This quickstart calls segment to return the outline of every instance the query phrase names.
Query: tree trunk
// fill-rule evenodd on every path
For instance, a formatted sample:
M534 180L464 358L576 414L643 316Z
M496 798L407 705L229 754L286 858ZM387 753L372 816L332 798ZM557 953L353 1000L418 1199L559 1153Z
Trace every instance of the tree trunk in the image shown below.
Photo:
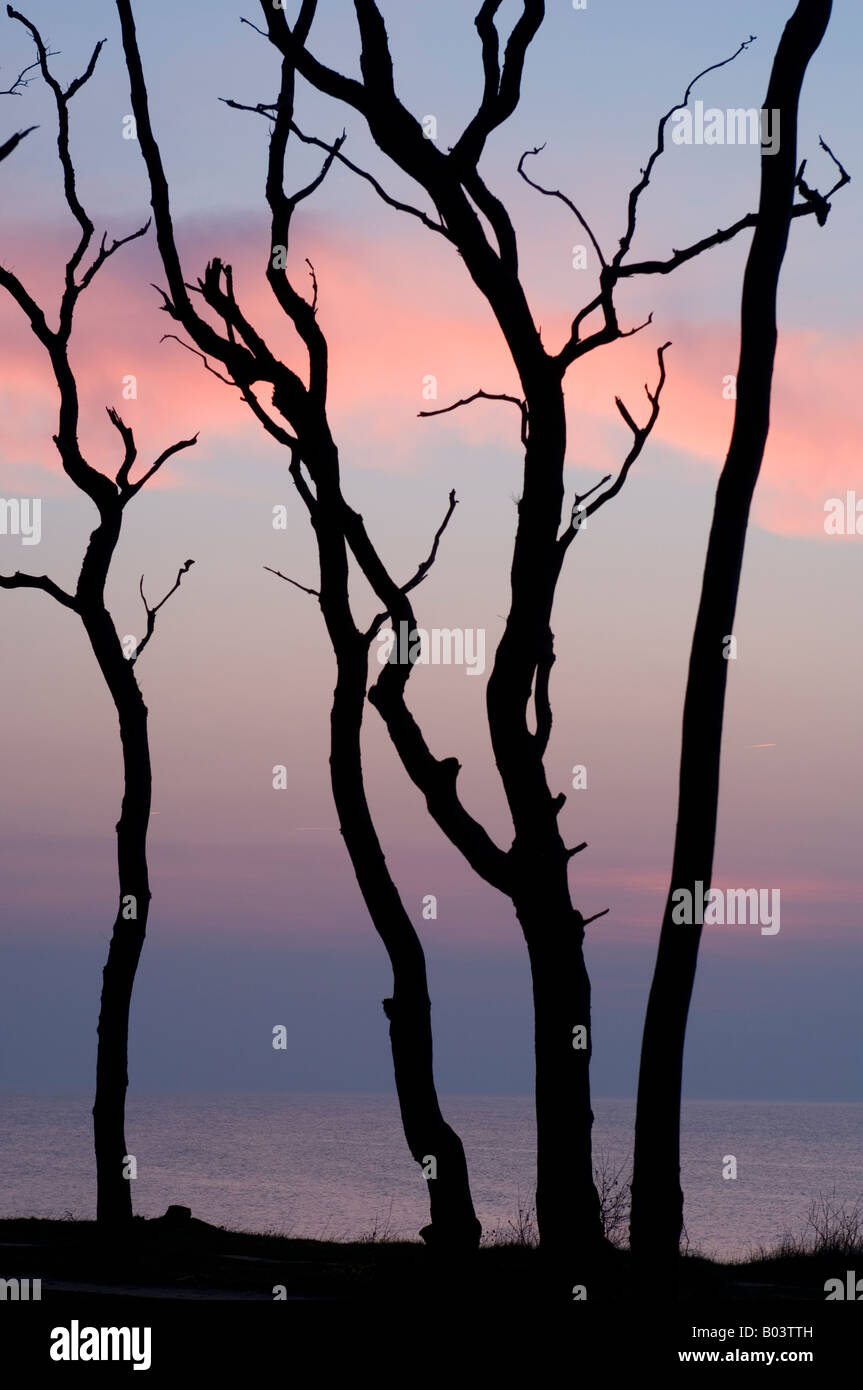
M388 1020L396 1086L405 1136L412 1157L427 1173L431 1223L420 1232L427 1243L441 1250L476 1249L482 1231L473 1207L463 1143L442 1116L434 1081L431 1009L422 944L393 881L372 820L365 793L361 753L361 727L366 694L368 642L357 636L349 643L343 639L337 642L338 675L331 715L331 780L340 826L365 905L389 955L394 977L393 997L383 1002ZM322 604L327 594L322 584Z
M132 1199L126 1164L125 1105L128 1082L128 1040L131 997L146 930L150 899L146 847L151 801L151 772L146 708L130 662L125 657L109 616L105 610L83 616L90 640L117 709L123 753L124 792L117 830L118 871L120 899L104 971L98 1029L96 1094L93 1109L97 1180L97 1221L109 1231L130 1224L132 1217Z
M603 1239L599 1201L593 1178L592 1147L593 1116L590 1097L591 1019L590 983L583 955L583 930L579 915L567 904L554 903L544 887L535 883L530 897L516 909L527 943L532 979L534 1013L537 1143L536 1214L542 1249L553 1269L568 1285L587 1284L594 1261Z
M711 882L717 816L721 743L727 671L722 645L733 630L750 505L766 445L776 341L776 302L778 282L788 238L795 185L798 103L806 67L824 35L831 11L831 0L801 0L784 31L775 57L764 108L780 114L780 145L777 153L762 155L759 213L744 277L741 312L741 344L734 429L718 487L691 652L684 709L677 824L671 881L644 1028L637 1106L632 1194L631 1241L633 1252L653 1274L668 1278L676 1267L682 1223L683 1197L680 1182L680 1103L685 1030L694 981L701 927L672 922L673 892L702 883L706 892Z
M551 795L543 760L552 725L547 685L554 659L551 614L564 553L557 541L561 521L566 435L566 417L560 372L539 354L525 380L530 423L511 575L511 605L488 684L487 705L494 754L514 823L515 837L510 854L515 880L513 903L526 940L531 965L535 1019L537 1144L537 1220L541 1245L557 1271L579 1284L578 1273L590 1265L602 1241L599 1202L593 1178L589 1066L591 1053L590 986L583 954L583 919L572 907L567 875L568 857L557 822L565 797ZM584 1047L574 1047L576 1027L585 1028ZM537 731L529 728L528 707L533 701Z

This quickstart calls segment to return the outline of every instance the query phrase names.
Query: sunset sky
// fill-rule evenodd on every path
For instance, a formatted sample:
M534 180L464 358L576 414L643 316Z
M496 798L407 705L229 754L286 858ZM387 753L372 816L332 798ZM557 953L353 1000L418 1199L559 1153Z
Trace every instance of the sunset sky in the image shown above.
M164 283L152 233L112 258L84 297L73 342L87 458L116 473L118 439L103 409L113 404L135 430L143 464L176 439L201 434L129 507L109 597L121 632L141 636L140 574L151 602L169 589L183 560L195 559L137 669L150 713L154 775L150 925L133 1008L131 1078L135 1089L391 1089L383 998L391 987L387 958L364 911L334 817L326 767L333 658L315 601L265 572L266 564L314 587L317 567L306 515L287 474L287 458L236 397L175 342L152 283ZM797 219L783 270L772 428L748 541L728 696L715 885L781 890L781 932L763 937L756 926L706 928L687 1051L688 1095L863 1100L860 921L863 788L862 536L825 536L825 502L863 488L859 239L861 221L860 10L839 3L805 82L799 144L808 182L826 191L835 171L817 144L821 134L852 174L825 227ZM670 864L684 679L715 485L733 418L722 380L736 371L740 288L748 237L666 276L633 281L619 296L621 321L653 325L570 370L568 497L618 468L630 444L613 396L643 421L659 343L671 340L660 420L624 490L572 545L557 599L550 784L570 794L560 822L568 843L590 842L572 865L575 904L586 914L612 909L588 931L594 1007L596 1095L634 1095L641 1027ZM474 392L518 389L495 323L453 249L338 166L296 217L290 264L298 284L313 261L331 360L330 412L347 492L396 575L407 577L426 553L453 486L460 504L414 607L423 627L485 628L488 669L504 620L521 463L516 410L484 401L438 420L421 420L423 378L437 378L439 406ZM1 592L0 1085L10 1090L89 1090L99 990L115 904L115 837L122 781L116 721L79 620L41 593ZM545 343L556 350L595 289L595 261L576 271L571 253L586 238L566 208L529 190L515 173L522 150L546 143L530 176L575 198L609 253L623 232L627 194L654 144L657 118L680 98L690 78L757 31L757 42L695 90L708 107L759 107L790 0L698 6L616 0L549 0L547 19L529 53L519 112L490 140L483 170L517 223L523 275ZM303 360L263 281L269 241L263 186L268 122L219 103L275 98L277 55L226 0L138 0L135 18L187 276L193 280L215 254L233 265L240 304L294 366ZM522 1092L531 1089L530 997L525 951L509 902L478 881L432 823L369 708L364 732L369 790L388 860L428 951L441 1091ZM53 444L57 393L44 355L15 304L0 298L0 497L42 498L42 543L0 535L0 570L43 572L72 588L95 513L63 475ZM109 37L93 78L71 106L80 192L100 232L120 237L147 220L149 196L138 142L122 138L130 104L116 12L108 0L34 1L24 12L41 28L63 81L82 71L96 39ZM76 234L62 197L52 104L38 79L20 96L0 96L0 142L22 126L39 126L1 167L0 261L18 272L54 320L62 268ZM641 203L635 256L665 256L757 207L759 158L753 146L669 146ZM418 117L436 116L440 146L452 145L478 102L482 74L472 4L384 2L401 94ZM504 847L512 839L484 720L485 681L441 665L415 670L408 693L435 753L460 758L462 797ZM360 118L299 85L298 124L328 140L348 128L347 153L409 202L423 197L376 155ZM357 70L356 28L349 0L321 0L311 48L343 72ZM33 58L29 36L5 15L0 22L0 88ZM289 160L291 184L303 185L318 161L301 148ZM288 1026L288 1051L272 1051L272 1025ZM368 621L376 607L358 583L356 611ZM438 920L421 920L423 895L438 896ZM588 788L571 790L573 764L587 766ZM271 526L276 505L288 505L288 531ZM272 789L275 764L287 766L288 790ZM137 378L137 399L122 399L126 377Z

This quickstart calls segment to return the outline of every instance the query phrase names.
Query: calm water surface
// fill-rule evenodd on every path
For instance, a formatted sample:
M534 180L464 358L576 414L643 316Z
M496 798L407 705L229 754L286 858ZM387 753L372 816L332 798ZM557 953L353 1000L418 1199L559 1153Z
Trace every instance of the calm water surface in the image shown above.
M380 1233L413 1238L428 1216L424 1180L407 1152L394 1099L380 1095L204 1094L130 1097L126 1140L139 1165L133 1196L138 1213L158 1216L171 1202L190 1206L196 1217L233 1228L340 1239ZM863 1195L863 1104L695 1101L687 1103L684 1114L684 1180L687 1230L692 1247L725 1258L745 1253L753 1244L774 1242L786 1232L803 1233L809 1202L823 1191L852 1202ZM33 1097L7 1093L1 1097L0 1170L3 1174L0 1210L5 1215L92 1218L95 1212L89 1097ZM465 1142L477 1209L484 1228L507 1231L519 1208L532 1205L535 1176L531 1098L463 1096L446 1099L444 1111ZM630 1169L634 1104L631 1100L596 1099L595 1146L610 1167ZM721 1178L725 1155L737 1157L737 1181Z

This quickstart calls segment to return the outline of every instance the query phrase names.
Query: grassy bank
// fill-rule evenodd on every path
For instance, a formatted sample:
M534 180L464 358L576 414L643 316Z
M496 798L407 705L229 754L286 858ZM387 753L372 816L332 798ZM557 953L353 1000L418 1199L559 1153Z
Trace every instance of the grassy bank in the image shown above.
M106 1241L93 1222L66 1220L0 1219L0 1278L42 1279L42 1300L115 1295L175 1299L274 1300L276 1290L287 1299L389 1302L424 1297L447 1301L516 1299L523 1304L542 1298L541 1262L537 1249L518 1240L501 1240L456 1263L437 1257L419 1242L376 1240L340 1242L231 1231L177 1213L173 1218L137 1219L123 1243ZM690 1254L681 1260L680 1300L783 1300L824 1302L824 1282L858 1265L863 1275L863 1247L839 1244L814 1250L797 1241L788 1241L773 1251L760 1251L746 1261L720 1263ZM591 1300L637 1300L644 1294L635 1281L628 1251L610 1246L599 1267L589 1273Z

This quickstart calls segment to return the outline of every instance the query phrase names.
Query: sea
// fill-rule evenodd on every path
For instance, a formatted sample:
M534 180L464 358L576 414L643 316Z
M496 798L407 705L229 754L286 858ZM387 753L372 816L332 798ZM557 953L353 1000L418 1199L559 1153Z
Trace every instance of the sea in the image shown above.
M126 1144L136 1163L132 1203L139 1214L156 1217L172 1203L190 1207L194 1217L233 1229L335 1240L415 1238L428 1217L426 1183L407 1150L394 1097L387 1095L280 1093L129 1095ZM863 1209L863 1103L690 1100L684 1104L682 1158L688 1249L724 1260L745 1256L760 1245L772 1246L785 1235L805 1236L811 1204L822 1199ZM96 1211L89 1096L32 1096L5 1092L0 1099L0 1215L92 1219ZM510 1237L532 1229L535 1176L533 1105L530 1096L453 1096L442 1098L443 1112L465 1143L475 1204L488 1241ZM610 1193L626 1189L631 1169L634 1102L628 1099L596 1099L594 1139L595 1162Z

